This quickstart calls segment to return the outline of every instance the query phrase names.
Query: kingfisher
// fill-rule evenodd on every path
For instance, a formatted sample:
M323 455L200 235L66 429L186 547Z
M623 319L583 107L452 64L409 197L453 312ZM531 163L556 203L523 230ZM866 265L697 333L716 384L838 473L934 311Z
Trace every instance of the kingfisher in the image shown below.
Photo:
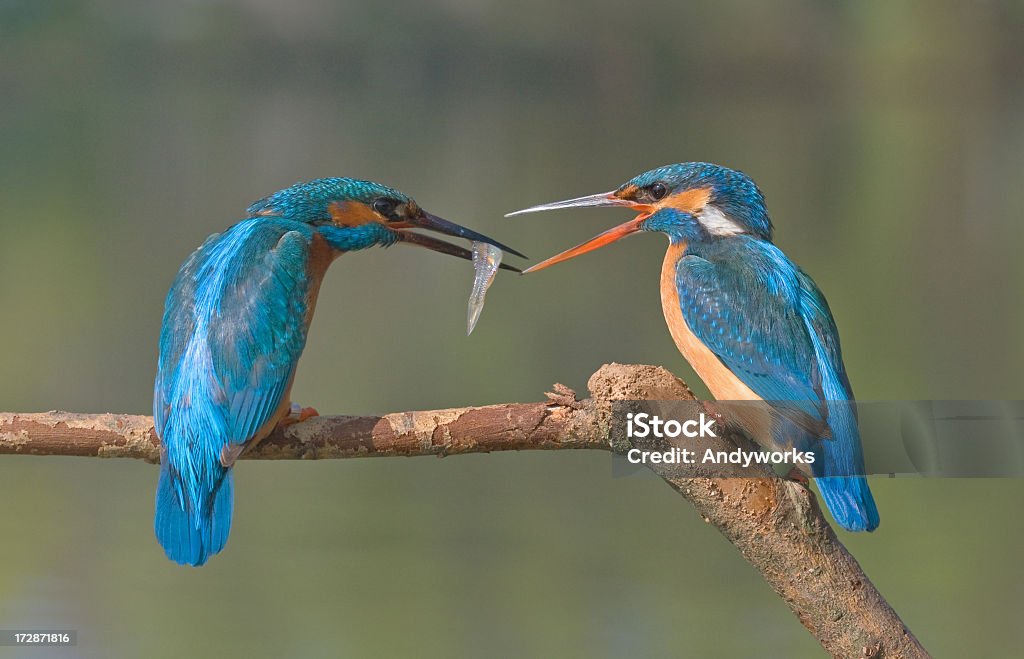
M154 398L155 431L161 441L161 468L156 497L155 532L169 559L197 567L224 548L230 529L233 505L233 466L240 455L269 434L278 424L298 421L316 414L315 410L291 404L290 391L326 269L339 255L372 247L406 243L471 260L471 250L413 230L422 229L469 240L488 243L518 256L522 254L490 238L424 211L411 197L379 183L347 178L326 178L293 185L251 204L245 219L206 240L182 265L167 295L163 317ZM503 264L503 268L519 272L518 268Z
M853 393L843 362L837 328L825 298L814 281L773 243L773 228L762 193L750 177L741 172L711 163L692 162L663 166L638 175L612 191L527 208L508 215L580 207L627 207L639 213L636 217L524 271L528 274L605 246L639 231L662 232L670 241L660 275L662 308L672 337L679 350L718 401L758 401L726 407L735 408L732 420L754 442L769 449L810 451L816 459L804 473L814 478L828 509L839 526L851 531L873 531L879 524L878 512L866 479Z

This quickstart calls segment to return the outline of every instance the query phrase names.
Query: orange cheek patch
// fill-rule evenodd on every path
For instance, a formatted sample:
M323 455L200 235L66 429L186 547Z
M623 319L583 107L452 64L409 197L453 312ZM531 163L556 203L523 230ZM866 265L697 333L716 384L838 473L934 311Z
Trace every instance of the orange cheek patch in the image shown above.
M381 222L382 218L365 203L354 201L348 201L344 202L333 202L328 207L328 211L333 222L339 226L357 226L372 222Z
M711 196L711 187L689 189L670 196L664 199L658 206L662 208L670 207L688 213L692 214L704 208Z

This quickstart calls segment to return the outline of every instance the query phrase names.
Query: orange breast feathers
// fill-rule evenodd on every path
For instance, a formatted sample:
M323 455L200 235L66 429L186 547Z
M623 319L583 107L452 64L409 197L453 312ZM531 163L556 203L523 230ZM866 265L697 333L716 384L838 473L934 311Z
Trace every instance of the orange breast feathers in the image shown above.
M307 294L306 327L308 328L314 313L322 280L329 266L342 252L333 249L319 233L315 233L311 242L308 269L310 280L310 285Z
M724 401L759 401L763 400L736 376L691 330L683 317L676 280L676 266L686 250L686 243L678 243L670 246L664 260L661 275L661 298L664 315L671 335L678 349L717 400ZM771 443L771 415L767 405L742 405L721 411L730 412L741 425L755 441Z

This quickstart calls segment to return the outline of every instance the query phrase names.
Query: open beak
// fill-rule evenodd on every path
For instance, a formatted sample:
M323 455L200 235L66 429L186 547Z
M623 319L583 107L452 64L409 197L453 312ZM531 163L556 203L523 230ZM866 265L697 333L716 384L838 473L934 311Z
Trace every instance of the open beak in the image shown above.
M528 213L569 208L625 206L641 212L637 217L602 233L586 242L549 258L525 270L524 274L540 270L561 262L608 245L640 230L643 222L655 209L650 206L621 198L613 191L562 201L538 205L507 214L506 217Z
M522 258L528 258L521 253L495 240L464 227L421 210L420 216L408 222L408 228L420 228L476 242L484 242L495 246L504 251ZM397 231L398 239L403 242L424 247L442 253L465 259L472 260L472 252L468 249L448 242L432 236L406 231ZM517 272L522 272L519 268L502 263L501 268Z

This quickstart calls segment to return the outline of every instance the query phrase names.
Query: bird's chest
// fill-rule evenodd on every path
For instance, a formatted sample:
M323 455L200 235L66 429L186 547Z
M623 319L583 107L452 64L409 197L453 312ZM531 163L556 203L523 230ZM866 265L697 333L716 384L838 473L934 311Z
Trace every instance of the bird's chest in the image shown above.
M776 445L772 430L772 414L769 406L738 377L695 335L686 322L682 312L676 277L677 264L686 249L686 244L672 244L664 259L661 276L661 298L664 315L671 335L678 349L718 401L761 401L752 404L732 405L715 409L749 437L763 446Z
M308 267L309 283L306 293L306 312L304 320L305 326L308 328L312 320L318 298L320 287L326 272L331 263L342 253L337 250L333 249L320 234L316 232L311 241Z
M676 279L676 266L686 249L686 243L670 244L663 263L660 286L663 312L671 335L677 347L691 366L708 387L714 397L719 400L761 400L758 396L724 365L722 361L695 335L686 322L683 316Z

